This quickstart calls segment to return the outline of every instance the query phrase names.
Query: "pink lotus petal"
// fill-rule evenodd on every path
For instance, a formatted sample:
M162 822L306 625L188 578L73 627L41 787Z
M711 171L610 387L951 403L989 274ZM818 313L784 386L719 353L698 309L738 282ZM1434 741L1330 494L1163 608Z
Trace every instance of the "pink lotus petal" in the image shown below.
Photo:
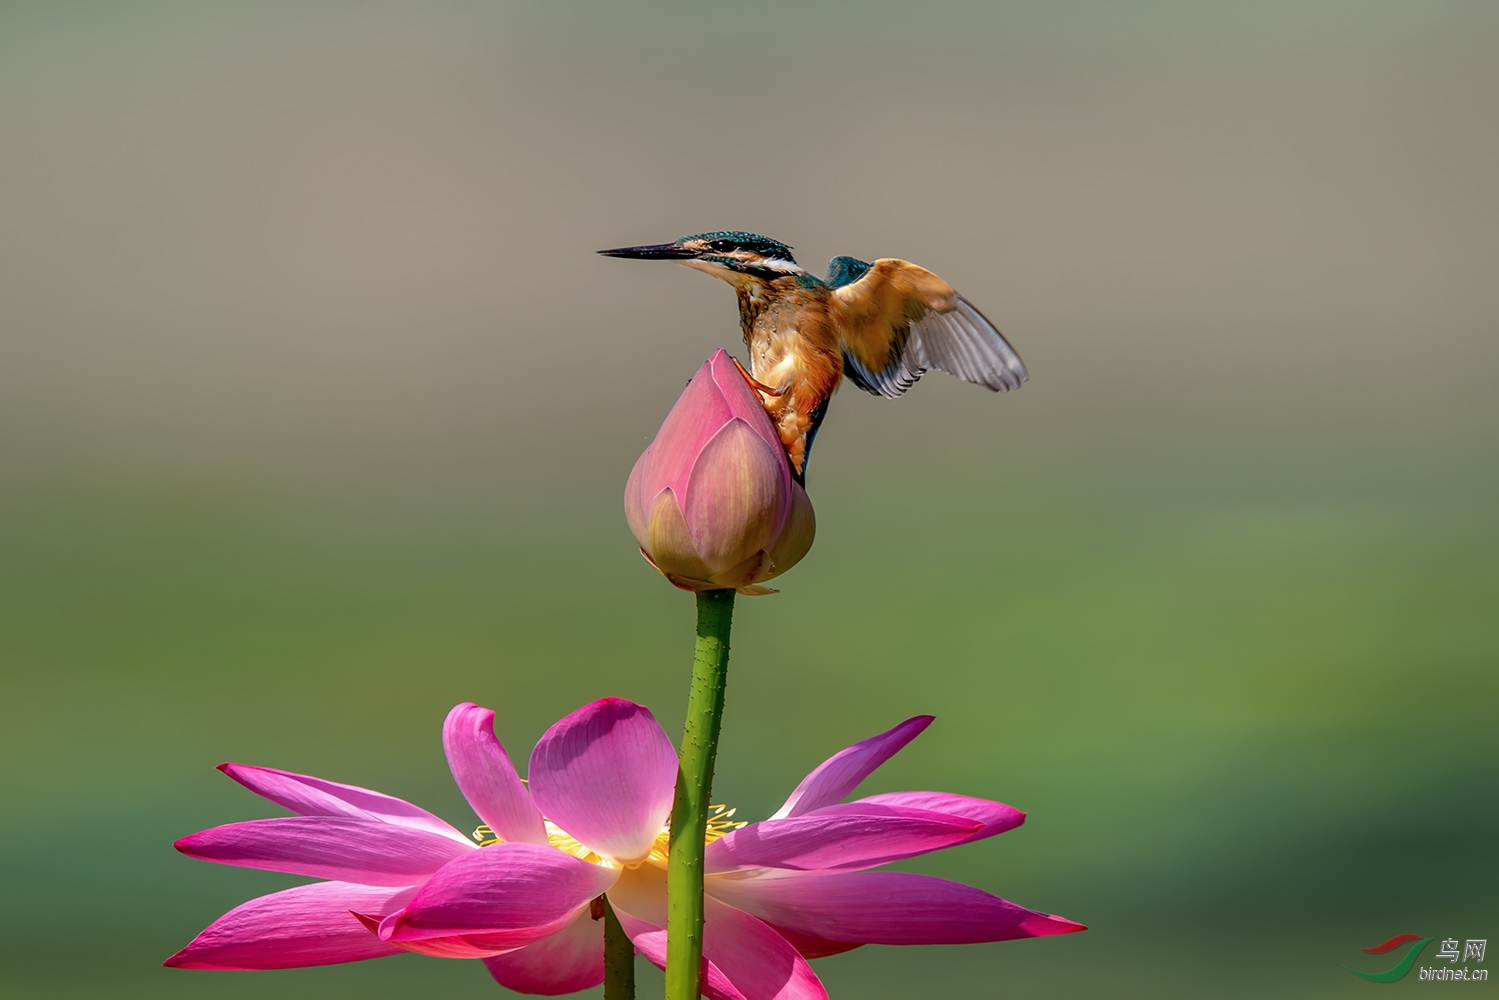
M679 496L684 495L692 468L703 445L735 415L711 375L711 361L704 364L693 377L662 425L650 448L649 466L642 476L641 487L647 501L664 488L671 488Z
M986 942L1068 933L1086 929L1079 923L1033 911L970 886L928 876L899 872L858 872L820 875L714 880L713 894L775 926L824 940L880 944L954 944Z
M705 443L690 475L686 494L678 494L695 551L714 573L721 572L768 547L784 526L788 514L791 483L786 460L779 444L771 445L759 437L744 420L734 419L727 423Z
M550 847L524 843L506 843L479 849L445 865L431 877L401 913L387 917L379 929L382 940L406 943L441 937L480 935L493 950L529 944L555 932L571 919L575 910L615 884L619 871L587 862Z
M627 519L645 558L672 584L685 590L733 589L748 595L774 592L757 584L789 570L809 549L815 536L815 516L805 492L794 484L785 449L759 398L727 353L720 350L693 378L656 436L632 469L626 485L624 503Z
M424 938L420 940L385 942L399 949L433 957L464 959L484 959L517 950L520 946L511 943L508 935L503 933L496 935L457 935L445 937ZM404 913L404 908L382 918L355 912L354 916L373 934L379 939L382 926L394 925Z
M531 793L537 805L550 820L593 851L629 865L646 859L670 812L678 767L675 748L648 708L623 699L609 697L585 706L554 724L537 743L529 765Z
M797 787L771 819L780 819L804 814L812 810L837 803L849 794L871 773L918 735L933 721L933 716L916 716L885 732L855 744L830 757L810 773Z
M400 950L377 939L350 913L354 910L382 915L398 909L416 893L414 888L378 888L341 882L322 882L300 886L250 900L218 918L187 946L164 962L167 967L230 970L281 969L349 962L395 954Z
M770 561L770 569L759 577L762 581L772 579L796 565L809 551L814 541L816 524L815 512L810 500L802 487L793 482L790 491L790 502L785 522L767 554Z
M420 883L450 861L475 852L477 848L428 831L367 820L324 816L282 817L229 824L194 834L177 841L175 847L190 857L232 865L371 885L408 886Z
M769 444L781 446L780 438L757 393L751 388L731 356L726 350L720 349L709 360L707 365L731 415L747 422L756 433Z
M649 445L637 460L629 475L625 489L624 502L627 521L633 534L642 544L648 536L648 523L650 510L655 498L645 495L645 480L648 474L653 450Z
M757 868L774 868L806 871L867 869L961 843L983 828L978 822L924 810L873 804L834 805L802 816L750 824L729 833L706 846L706 870L709 874Z
M517 950L525 945L515 943L517 935L512 932L500 932L493 934L454 935L408 940L391 940L384 942L402 950L439 958L464 959L483 959L498 956ZM404 909L379 920L357 914L361 921L382 941L381 929L392 929L398 924ZM522 938L527 941L535 940L537 934L547 933L545 927L526 931Z
M647 558L658 570L669 577L695 581L707 581L714 573L699 555L676 493L669 489L664 489L654 498L651 505L645 535L638 539Z
M300 815L317 816L339 816L366 819L433 832L469 844L469 838L436 816L404 800L357 786L336 783L315 777L272 769L224 762L217 768L253 792Z
M703 994L714 1000L826 1000L827 995L818 979L798 952L765 923L710 896L705 898ZM667 946L665 873L650 865L625 874L609 896L624 929L640 953L659 968L665 968Z
M747 1000L827 1000L826 992L816 975L799 953L762 921L712 897L706 897L705 905L704 952L710 966L720 971Z
M791 470L779 433L770 418L758 393L751 388L733 358L721 348L709 359L708 366L730 412L737 421L743 423L768 446L768 452L774 459L776 484L775 491L777 497L787 496L794 487ZM785 524L791 504L782 502L780 514L773 527L770 538L777 538ZM784 564L787 569L794 560Z
M544 821L504 749L494 734L494 711L469 703L462 703L452 709L444 723L443 745L454 779L479 818L503 841L547 844Z
M874 804L929 810L976 821L983 827L971 836L958 843L962 844L988 838L1020 826L1025 821L1025 813L1003 803L951 793L924 791L906 791L880 794L859 799L849 805Z
M570 923L550 936L518 950L483 960L494 979L503 987L521 993L537 995L560 995L592 988L602 983L604 978L603 919L592 919L589 907L583 907Z
M858 943L828 941L805 933L767 923L771 927L805 958L811 960L847 952L864 946Z

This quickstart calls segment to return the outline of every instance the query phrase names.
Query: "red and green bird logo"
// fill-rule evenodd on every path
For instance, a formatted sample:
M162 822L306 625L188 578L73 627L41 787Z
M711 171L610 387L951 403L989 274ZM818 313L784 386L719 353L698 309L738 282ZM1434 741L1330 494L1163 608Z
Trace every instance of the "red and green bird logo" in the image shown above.
M1386 971L1374 973L1361 971L1345 965L1345 969L1367 980L1384 983L1393 982L1402 978L1409 972L1421 951L1433 938L1408 933L1397 935L1376 946L1360 949L1369 954L1382 954L1394 951L1409 942L1416 942L1395 966Z

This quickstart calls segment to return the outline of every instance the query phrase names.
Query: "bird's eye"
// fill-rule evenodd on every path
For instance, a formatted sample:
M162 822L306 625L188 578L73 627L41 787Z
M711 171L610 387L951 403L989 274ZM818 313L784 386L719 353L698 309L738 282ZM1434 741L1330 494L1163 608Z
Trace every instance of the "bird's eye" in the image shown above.
M720 239L721 240L715 240L710 243L710 248L719 252L727 252L735 249L735 245L732 241Z

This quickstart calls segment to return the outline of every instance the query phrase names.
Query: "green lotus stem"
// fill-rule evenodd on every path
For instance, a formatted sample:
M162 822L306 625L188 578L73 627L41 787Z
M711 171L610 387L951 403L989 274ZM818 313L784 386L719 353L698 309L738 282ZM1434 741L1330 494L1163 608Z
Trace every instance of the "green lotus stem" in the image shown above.
M697 636L690 694L679 758L680 763L670 823L668 869L668 941L665 980L665 1000L695 1000L699 997L703 942L704 902L703 894L705 837L715 757L723 712L734 596L734 590L713 590L697 592Z
M604 925L604 966L605 970L604 991L605 1000L635 1000L634 968L635 948L621 926L615 913L606 896L601 896Z

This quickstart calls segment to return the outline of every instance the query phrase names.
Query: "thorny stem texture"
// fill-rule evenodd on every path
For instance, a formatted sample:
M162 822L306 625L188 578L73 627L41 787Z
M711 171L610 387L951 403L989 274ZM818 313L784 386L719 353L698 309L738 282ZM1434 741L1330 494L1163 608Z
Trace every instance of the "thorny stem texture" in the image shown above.
M734 596L733 589L697 592L697 622L695 656L669 834L668 875L668 941L665 978L665 1000L698 1000L702 965L704 908L703 893L705 838L714 765L723 712Z
M597 901L602 903L602 918L604 922L604 966L605 970L604 991L605 1000L635 1000L634 967L635 948L626 935L606 896L600 896Z

